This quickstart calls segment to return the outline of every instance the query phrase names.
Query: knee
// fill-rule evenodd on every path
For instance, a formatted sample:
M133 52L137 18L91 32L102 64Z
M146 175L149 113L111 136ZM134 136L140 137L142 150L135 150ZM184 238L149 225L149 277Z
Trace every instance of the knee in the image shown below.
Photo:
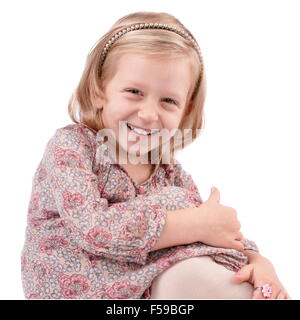
M151 290L151 295L154 299L183 298L193 298L195 294L195 290L198 291L205 290L210 287L214 284L214 278L207 276L207 271L204 266L203 268L204 260L207 260L205 264L210 263L210 258L206 257L193 257L178 262L172 266L162 272L152 281Z
M160 274L153 280L151 290L155 299L156 298L166 299L177 298L216 299L250 299L252 296L254 288L251 284L247 282L238 284L233 282L231 280L235 273L218 264L211 258L207 256L195 257L180 261L173 266L167 269Z

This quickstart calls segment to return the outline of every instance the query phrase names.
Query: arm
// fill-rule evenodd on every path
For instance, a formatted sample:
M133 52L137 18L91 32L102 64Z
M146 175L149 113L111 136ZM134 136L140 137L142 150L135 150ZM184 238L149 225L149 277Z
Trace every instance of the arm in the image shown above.
M196 206L200 206L203 201L200 195L198 188L195 183L191 175L183 169L181 164L180 164L177 159L177 164L174 165L174 185L177 186L184 188L190 191L194 196L195 201L194 202ZM259 252L259 250L257 246L254 241L249 240L245 238L240 242L242 242L244 246L244 250L247 250Z
M249 249L245 249L243 252L248 258L249 263L251 263L255 261L256 261L261 258L266 258L264 257L257 251L256 251Z
M167 210L158 204L154 204L150 201L146 202L141 198L136 198L126 202L109 204L106 198L101 198L98 183L98 176L93 172L92 167L94 155L89 138L75 127L58 129L48 143L42 160L47 172L47 181L50 185L59 215L71 241L83 249L94 254L116 259L122 261L145 264L148 254L156 243L161 233L166 221Z
M172 211L168 211L165 224L160 236L156 244L151 250L152 251L164 248L178 245L189 244L199 241L197 233L197 230L194 230L196 221L193 212L190 208Z

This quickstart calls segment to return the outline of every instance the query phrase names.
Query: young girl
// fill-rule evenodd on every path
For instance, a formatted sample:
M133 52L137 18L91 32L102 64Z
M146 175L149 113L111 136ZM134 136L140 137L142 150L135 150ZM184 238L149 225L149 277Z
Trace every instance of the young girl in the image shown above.
M207 202L202 200L190 174L184 170L174 155L180 144L182 129L189 129L193 139L198 136L199 131L203 126L203 111L205 92L205 77L203 61L198 44L192 35L179 20L167 13L137 12L119 19L94 47L89 54L81 80L69 104L69 113L74 123L57 129L47 144L45 152L33 178L33 187L29 206L25 243L21 254L23 287L26 298L57 299L138 299L209 298L232 299L263 298L288 299L288 295L278 278L270 261L261 255L255 243L243 237L235 210L220 204L220 195L217 189L213 190ZM162 141L155 139L162 132Z

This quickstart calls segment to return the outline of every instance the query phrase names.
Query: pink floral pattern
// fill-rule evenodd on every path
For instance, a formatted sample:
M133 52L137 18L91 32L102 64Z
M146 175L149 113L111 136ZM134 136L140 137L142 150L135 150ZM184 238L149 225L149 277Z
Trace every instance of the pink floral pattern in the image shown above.
M198 242L151 251L159 238L164 226L167 211L200 206L202 202L199 192L190 174L184 170L179 162L175 164L157 164L153 173L149 179L140 185L133 181L122 166L115 163L112 155L99 133L82 124L71 124L57 130L47 143L42 159L37 168L33 178L32 191L28 209L26 235L21 255L21 271L24 294L27 299L151 299L151 284L154 278L165 269L180 261L191 257L209 255L217 262L230 270L237 271L249 261L241 251L214 247ZM248 239L243 239L245 248L258 251L256 244Z
M61 274L59 277L59 281L63 296L70 299L79 298L85 293L88 292L89 288L86 277L80 274L74 274L70 276L64 275L66 274Z
M55 235L48 238L42 238L40 242L40 247L39 245L40 252L45 253L49 255L51 255L53 254L53 250L58 250L62 247L67 247L69 243L63 237Z

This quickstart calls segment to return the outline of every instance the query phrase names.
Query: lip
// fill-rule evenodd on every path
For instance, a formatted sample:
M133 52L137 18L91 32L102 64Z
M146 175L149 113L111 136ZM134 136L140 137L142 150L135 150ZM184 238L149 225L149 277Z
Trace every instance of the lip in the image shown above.
M137 126L128 122L127 123L127 124L132 125L132 126L145 131L147 132L151 132L153 130L158 128L149 129L143 128L139 126Z
M127 130L128 130L128 134L132 134L132 133L139 138L141 137L144 138L151 139L149 138L155 135L155 133L151 134L151 133L144 135L139 134L134 131L133 130L129 128L128 124L126 124Z

